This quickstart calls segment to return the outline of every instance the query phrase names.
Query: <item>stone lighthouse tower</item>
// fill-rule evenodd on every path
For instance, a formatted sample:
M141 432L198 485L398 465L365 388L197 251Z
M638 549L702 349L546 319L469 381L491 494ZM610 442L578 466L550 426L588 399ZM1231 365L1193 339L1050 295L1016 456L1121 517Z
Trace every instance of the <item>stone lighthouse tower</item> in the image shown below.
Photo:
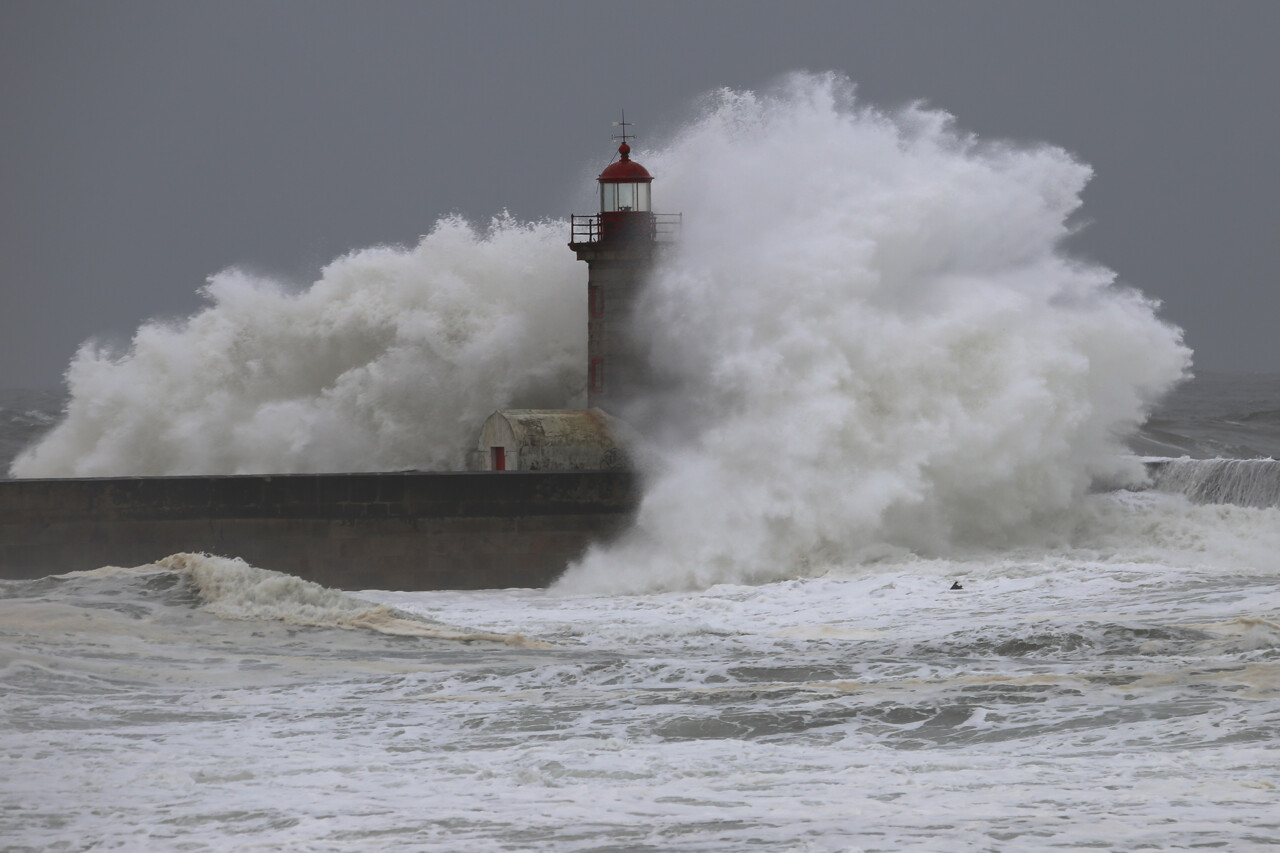
M598 176L600 211L592 215L573 215L570 247L588 266L588 407L616 411L618 404L644 385L646 373L643 357L628 336L633 305L660 246L679 227L680 214L654 214L651 204L652 175L640 164L631 160L625 118L617 159Z

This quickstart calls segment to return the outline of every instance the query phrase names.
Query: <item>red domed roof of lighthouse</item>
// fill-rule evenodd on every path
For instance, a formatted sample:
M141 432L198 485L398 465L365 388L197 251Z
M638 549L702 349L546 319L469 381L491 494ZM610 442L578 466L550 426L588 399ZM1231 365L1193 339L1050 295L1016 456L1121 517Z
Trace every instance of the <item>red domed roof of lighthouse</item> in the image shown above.
M649 172L641 165L629 159L630 147L625 141L618 148L620 159L606 167L599 176L598 181L602 183L626 183L651 182L653 179Z

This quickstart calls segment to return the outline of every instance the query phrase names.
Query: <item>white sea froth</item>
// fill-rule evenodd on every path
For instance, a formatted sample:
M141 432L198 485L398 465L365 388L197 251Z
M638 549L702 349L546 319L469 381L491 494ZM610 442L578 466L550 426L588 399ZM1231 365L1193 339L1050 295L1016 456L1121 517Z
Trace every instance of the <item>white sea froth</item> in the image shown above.
M0 834L21 850L90 839L103 846L359 850L390 843L419 850L863 850L1186 849L1206 845L1248 850L1280 842L1275 744L1280 733L1280 510L1200 507L1174 495L1094 496L1100 527L1078 546L944 559L903 556L783 582L634 595L525 590L417 593L365 591L349 598L422 620L495 635L524 634L554 647L536 650L328 627L288 584L255 587L256 613L220 618L169 588L126 585L123 573L93 573L7 590L0 639L4 726L0 744L11 771L0 784ZM214 562L206 573L233 587L247 570ZM1259 551L1245 554L1234 541L1255 540ZM1157 532L1148 551L1141 530Z

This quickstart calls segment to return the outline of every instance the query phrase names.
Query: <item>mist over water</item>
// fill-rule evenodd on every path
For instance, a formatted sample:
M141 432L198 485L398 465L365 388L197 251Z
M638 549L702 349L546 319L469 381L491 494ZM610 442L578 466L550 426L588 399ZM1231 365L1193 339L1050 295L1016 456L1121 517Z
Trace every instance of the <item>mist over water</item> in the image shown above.
M1122 444L1190 364L1179 330L1161 321L1151 300L1117 284L1113 271L1072 258L1062 249L1091 169L1058 148L981 141L961 131L947 114L916 105L888 113L859 103L844 77L796 75L766 93L718 91L667 145L635 154L655 174L655 209L685 213L683 236L658 265L636 320L662 388L621 412L645 437L646 492L636 528L620 543L593 551L561 582L565 589L654 589L792 577L904 550L927 554L1066 536L1092 483L1142 479L1141 466ZM485 230L445 218L414 248L375 247L339 258L302 292L233 269L214 276L204 290L210 306L180 324L145 324L123 355L85 344L68 369L67 419L11 466L20 477L460 468L482 420L495 408L582 406L585 381L585 269L565 247L565 222L519 223L500 217Z

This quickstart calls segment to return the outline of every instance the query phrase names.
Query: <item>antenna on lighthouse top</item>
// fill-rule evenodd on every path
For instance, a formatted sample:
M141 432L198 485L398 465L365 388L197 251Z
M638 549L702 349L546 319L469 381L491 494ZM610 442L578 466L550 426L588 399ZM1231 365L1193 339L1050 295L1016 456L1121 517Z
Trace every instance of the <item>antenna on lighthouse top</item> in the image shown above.
M612 135L612 139L619 140L626 145L628 138L636 138L635 135L627 132L627 128L635 125L625 120L625 109L622 109L622 121L611 122L613 127L622 127L621 133Z

